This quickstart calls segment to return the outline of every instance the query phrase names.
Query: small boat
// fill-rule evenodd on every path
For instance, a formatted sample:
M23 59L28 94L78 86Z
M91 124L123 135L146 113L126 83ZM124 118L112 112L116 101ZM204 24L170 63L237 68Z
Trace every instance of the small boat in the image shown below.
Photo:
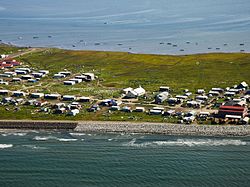
M163 42L158 43L161 45L165 43Z
M220 48L216 48L216 50L220 50Z
M116 44L120 46L124 44L118 43L120 44Z
M240 52L244 52L246 50L240 50Z
M229 44L225 43L224 42L224 46L227 46Z
M244 43L241 43L240 46L244 46Z
M180 49L180 51L184 51L184 49Z
M100 43L96 43L93 45L100 45Z
M74 45L72 45L72 47L77 47Z
M207 49L211 50L213 48L210 47Z
M173 47L177 47L177 45L173 45Z
M53 37L49 35L48 38L52 38Z
M167 45L172 45L172 43L167 43Z
M33 36L33 39L38 39L40 37L36 36Z
M190 44L190 41L186 41L186 44Z
M133 49L131 48L130 46L129 50Z

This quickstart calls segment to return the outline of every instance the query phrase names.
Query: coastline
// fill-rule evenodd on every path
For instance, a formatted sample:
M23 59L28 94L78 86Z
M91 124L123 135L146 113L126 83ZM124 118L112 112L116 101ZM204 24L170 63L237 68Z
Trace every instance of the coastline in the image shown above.
M30 120L0 120L0 129L3 130L15 129L18 130L71 130L77 132L86 132L109 133L130 133L153 134L178 135L197 136L226 136L230 137L235 136L250 136L250 125L187 125L177 124L161 123L137 122L139 123L131 122L107 121L46 121L38 120L40 121Z

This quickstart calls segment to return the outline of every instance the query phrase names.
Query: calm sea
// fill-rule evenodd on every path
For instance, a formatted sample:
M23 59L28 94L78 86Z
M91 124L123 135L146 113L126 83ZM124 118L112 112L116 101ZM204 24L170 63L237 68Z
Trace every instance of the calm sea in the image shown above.
M67 187L74 186L105 186L109 187L124 186L190 186L242 186L249 186L250 178L250 138L226 138L204 137L182 137L158 135L126 134L96 134L61 132L31 131L33 132L0 132L0 186L14 186L36 187L45 186L63 186Z
M126 51L137 53L182 54L212 52L237 52L241 51L250 52L250 0L21 0L0 0L0 38L3 42L27 46L45 46L72 49Z

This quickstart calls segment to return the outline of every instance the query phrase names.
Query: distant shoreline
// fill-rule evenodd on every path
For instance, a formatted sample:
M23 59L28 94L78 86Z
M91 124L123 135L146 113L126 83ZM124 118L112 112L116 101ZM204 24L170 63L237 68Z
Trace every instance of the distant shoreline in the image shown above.
M213 51L188 53L183 54L167 53L147 53L133 52L124 50L107 50L89 49L83 49L65 48L57 46L36 46L30 46L20 45L9 42L2 42L4 41L0 42L0 45L6 45L19 48L29 48L33 49L37 48L42 49L57 49L73 51L81 51L100 52L105 52L124 53L128 53L142 55L148 55L167 56L186 56L195 55L214 54L250 54L250 51L246 51L242 52L238 51Z
M87 132L110 133L131 133L154 134L177 135L202 136L230 136L228 137L237 136L250 136L250 126L248 125L243 126L243 125L188 125L178 124L160 123L138 122L103 121L61 121L23 120L0 120L0 129L3 130L7 129L26 130L72 130L78 132Z

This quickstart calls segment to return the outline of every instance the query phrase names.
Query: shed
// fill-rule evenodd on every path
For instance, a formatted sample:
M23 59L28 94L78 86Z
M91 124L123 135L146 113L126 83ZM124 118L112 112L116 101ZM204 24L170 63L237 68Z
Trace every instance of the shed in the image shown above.
M30 97L33 98L40 98L44 97L44 93L31 93Z
M61 95L59 94L45 94L44 98L47 99L60 99L61 97Z
M74 81L64 81L64 85L75 85L77 83Z
M63 98L64 101L72 101L76 100L76 97L72 95L64 95Z

